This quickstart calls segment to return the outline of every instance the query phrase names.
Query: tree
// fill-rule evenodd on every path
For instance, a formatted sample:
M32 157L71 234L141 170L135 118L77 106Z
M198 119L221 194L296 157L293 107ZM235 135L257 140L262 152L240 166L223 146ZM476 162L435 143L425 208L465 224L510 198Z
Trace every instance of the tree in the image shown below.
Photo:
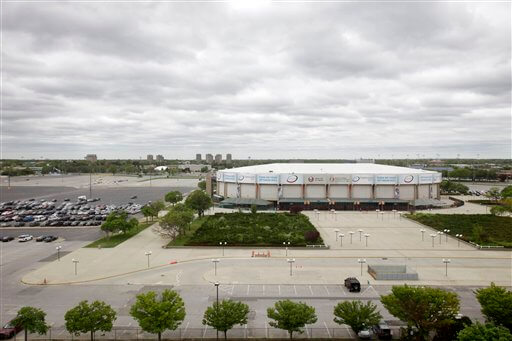
M496 202L500 199L501 195L499 188L495 187L491 187L485 194L485 196L491 200L493 200Z
M227 331L233 328L233 326L237 324L242 325L247 323L247 316L249 312L249 306L241 302L229 300L222 300L217 306L216 302L211 306L206 309L202 322L205 325L211 326L215 329L224 333L224 338L227 339Z
M334 308L334 316L335 314L334 322L341 324L346 324L350 326L356 334L360 331L368 327L378 324L382 318L381 314L377 311L377 306L370 301L369 301L364 304L360 301L345 301L337 304Z
M94 335L96 331L109 331L112 329L113 323L116 319L116 314L111 306L102 301L95 301L90 304L86 300L81 302L75 307L66 312L65 317L65 327L67 331L77 336L81 333L85 333L90 332L91 341L94 341Z
M173 205L183 200L183 197L181 192L177 191L173 191L168 193L165 195L165 201L168 202Z
M41 335L46 333L50 327L46 324L45 319L46 314L43 310L33 307L25 306L18 311L17 315L11 324L18 326L22 326L24 330L24 337L25 341L29 340L28 339L28 332L32 333L36 332Z
M499 326L495 326L492 324L482 324L476 321L476 323L466 327L458 333L457 341L512 341L512 335L509 330L503 327Z
M503 188L500 194L502 198L512 198L512 185L510 185Z
M109 214L105 222L101 225L101 229L109 236L109 233L114 233L120 231L124 233L138 226L138 221L134 218L128 220L128 214L125 212L116 211Z
M317 317L315 312L315 308L308 305L302 302L295 303L290 300L282 300L275 303L274 307L267 309L267 317L276 321L270 321L269 324L274 327L288 331L291 340L293 337L293 332L303 333L302 328L307 324L311 324L317 322Z
M136 319L143 330L150 333L158 334L158 340L161 341L161 334L166 330L175 330L185 318L186 314L183 300L178 293L172 290L165 289L159 298L153 290L136 296L136 301L132 306L130 310L131 316Z
M452 341L457 339L457 334L466 327L472 324L472 322L470 318L466 316L461 316L460 318L456 317L453 321L453 323L443 326L437 329L433 341Z
M203 166L200 170L201 173L205 173L208 172L209 169L208 166Z
M198 188L204 191L206 191L206 181L204 180L200 181L198 183Z
M459 300L455 293L448 292L441 289L425 287L412 287L406 285L402 286L393 286L391 294L387 295L381 297L381 301L386 309L394 316L407 323L409 327L413 326L418 329L417 340L426 340L430 331L435 330L453 322L454 316L459 312Z
M204 211L211 207L213 204L211 199L204 191L200 190L195 190L187 197L185 201L185 205L190 208L197 211L199 217L203 216Z
M194 219L194 212L183 205L179 204L169 210L169 211L161 220L159 224L159 233L165 235L176 237L176 231L179 235L184 234L186 230Z
M142 214L143 214L146 219L146 223L148 221L148 217L151 217L151 220L153 220L154 213L152 207L149 205L144 205L141 209Z
M165 208L165 204L160 200L159 200L150 204L151 209L152 207L152 212L154 217L158 217L158 213Z
M482 313L488 322L491 322L497 325L502 325L512 331L512 292L507 290L504 288L491 283L491 286L487 288L482 288L475 291L476 297L480 304Z

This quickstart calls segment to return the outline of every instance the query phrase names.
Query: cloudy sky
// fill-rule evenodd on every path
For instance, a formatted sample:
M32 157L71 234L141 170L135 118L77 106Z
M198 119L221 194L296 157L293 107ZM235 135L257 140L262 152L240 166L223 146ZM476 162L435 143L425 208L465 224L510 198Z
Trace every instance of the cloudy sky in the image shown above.
M405 2L282 2L236 0L223 2L123 2L89 1L57 3L47 2L4 2L2 10L2 158L83 158L86 153L96 153L99 158L138 158L147 154L162 154L167 158L193 158L196 153L232 153L234 158L343 158L366 157L437 157L511 157L511 3Z

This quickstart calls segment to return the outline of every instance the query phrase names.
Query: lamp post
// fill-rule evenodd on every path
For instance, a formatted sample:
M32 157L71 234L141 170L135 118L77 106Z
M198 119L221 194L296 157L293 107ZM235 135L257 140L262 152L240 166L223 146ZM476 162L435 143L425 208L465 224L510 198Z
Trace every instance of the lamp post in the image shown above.
M392 210L393 214L393 217L396 218L396 216L397 210L395 209Z
M360 264L360 271L362 277L363 274L363 264L366 263L366 259L358 259L358 261Z
M314 209L315 217L316 215L317 220L319 220L319 213L318 209Z
M424 241L424 233L427 231L424 229L420 229L420 231L422 235L422 241Z
M370 235L371 234L366 233L364 234L365 238L365 245L367 248L368 244L368 239Z
M353 234L356 232L352 231L349 231L350 237L350 244L352 244L353 236Z
M441 232L437 232L437 233L439 237L439 243L441 246L442 239L442 235L445 233Z
M335 209L331 209L330 211L333 216L336 217L336 213Z
M458 239L458 247L460 247L460 239L464 236L461 234L456 234L456 236Z
M336 237L336 243L338 240L338 235L340 231L339 229L334 229L334 230Z
M452 261L449 259L443 259L443 263L445 264L445 276L447 276L447 274L448 264Z
M362 229L358 229L358 230L360 237L360 243L362 240L362 234L363 230Z
M219 284L220 283L216 282L214 284L216 288L216 311L218 317L219 300ZM216 339L219 340L219 332L217 329L217 334Z
M219 244L222 248L222 256L226 255L225 254L225 247L227 244L227 242L219 242Z
M340 236L340 247L344 246L343 245L343 237L346 236L342 233L338 236Z
M60 246L56 246L57 253L58 259L59 262L60 260L60 251L62 247L63 246L58 245Z
M380 213L382 220L384 220L384 216L385 212L384 211L380 212Z
M443 230L446 236L446 241L445 241L447 244L448 240L448 235L450 231L449 229L445 229Z
M292 276L292 266L295 261L295 259L287 259L287 261L290 265L290 276Z
M146 257L147 255L147 266L149 269L150 265L150 256L152 253L152 251L148 251L146 252L145 253Z
M214 264L214 274L216 277L217 273L217 263L221 262L220 261L220 259L212 259L212 261Z
M79 260L77 259L72 259L72 261L74 264L74 270L76 276L77 274L77 265L79 262Z
M434 241L437 235L435 234L430 234L430 236L432 239L432 246L434 249Z
M288 248L290 244L289 240L288 242L283 242L283 245L285 246L286 258L288 255Z

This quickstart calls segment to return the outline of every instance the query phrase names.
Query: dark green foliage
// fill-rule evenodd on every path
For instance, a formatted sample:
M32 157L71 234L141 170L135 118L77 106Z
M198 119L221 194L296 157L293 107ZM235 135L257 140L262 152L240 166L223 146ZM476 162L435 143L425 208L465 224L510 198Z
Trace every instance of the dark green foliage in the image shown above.
M443 180L441 183L440 188L443 193L447 193L454 194L458 193L459 194L467 194L469 190L469 189L466 185L448 180Z
M466 240L478 243L474 238L476 237L485 242L485 245L502 245L506 247L512 247L512 229L509 227L512 226L512 218L509 217L479 214L469 215L471 214L433 214L417 213L408 215L407 217L441 231L445 229L450 229L450 235L462 234ZM473 231L477 226L481 226L483 230L483 234L477 229L476 235Z
M457 334L467 326L471 325L472 323L471 319L465 315L460 318L455 318L452 323L444 325L436 330L436 334L433 339L433 341L452 341L457 339Z
M198 188L204 191L206 190L206 181L204 180L200 181L198 183Z
M215 329L224 333L224 338L227 339L227 331L233 328L235 324L243 325L247 323L247 316L249 312L249 306L246 304L238 301L226 300L222 300L217 306L216 302L211 306L206 309L202 322L205 325L211 326Z
M334 308L334 316L335 314L334 323L349 325L355 333L356 333L368 327L378 324L382 318L381 314L377 310L377 306L369 300L364 304L360 301L345 301L337 304Z
M512 198L512 185L509 185L502 189L500 194L502 198Z
M80 302L77 306L67 311L64 317L65 319L65 327L68 332L77 336L81 333L85 333L90 332L91 340L92 341L94 340L94 333L97 331L110 331L113 326L113 322L117 319L116 314L111 306L102 301L95 301L90 304L86 300Z
M486 318L488 322L491 322L497 325L501 325L512 331L512 292L502 287L497 286L492 282L490 287L476 290L476 297L481 306L482 313Z
M186 245L218 246L220 241L227 241L228 245L233 246L282 246L283 241L290 241L292 246L304 246L309 243L305 240L304 235L307 231L317 232L315 228L306 216L301 214L277 213L278 214L264 213L249 214L243 213L218 213L213 216L207 216L201 226L190 239ZM316 244L323 242L320 236L316 240Z
M293 333L296 332L303 333L302 328L304 328L306 324L313 324L318 320L315 312L315 308L308 305L302 302L294 302L290 300L282 300L275 303L274 307L266 309L268 318L274 320L269 322L271 326L288 331L291 340L293 337Z
M16 326L22 326L24 330L25 335L25 340L29 339L28 338L28 333L34 333L36 332L41 335L46 333L49 327L46 323L45 320L46 313L42 310L34 307L27 306L21 308L18 312L16 317L13 321L12 324Z
M468 326L458 333L457 341L512 341L512 335L509 330L503 327L499 326L495 326L491 324L482 324L478 322L470 326Z
M179 202L183 199L182 193L178 191L171 191L165 195L165 201L170 203L173 205Z
M320 237L320 233L319 232L315 230L316 231L307 231L304 233L304 237L307 242L311 242L312 243L316 242L316 240Z
M201 190L196 190L187 196L185 201L185 205L189 208L197 211L199 217L203 216L204 211L210 208L214 204L208 194Z

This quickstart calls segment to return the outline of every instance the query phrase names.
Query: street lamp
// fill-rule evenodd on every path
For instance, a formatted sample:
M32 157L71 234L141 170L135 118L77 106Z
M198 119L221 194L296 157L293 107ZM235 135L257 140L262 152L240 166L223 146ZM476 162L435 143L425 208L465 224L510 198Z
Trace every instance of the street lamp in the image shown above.
M59 262L60 260L60 251L62 247L62 245L61 247L60 245L56 247L58 259Z
M460 239L464 236L461 234L456 234L456 236L458 239L458 247L460 247Z
M219 284L220 283L216 282L214 284L216 288L216 311L218 317L219 300ZM217 329L217 335L216 339L219 340L219 332Z
M340 247L344 246L343 245L343 237L346 236L342 233L338 236L340 236Z
M336 213L335 209L331 209L330 211L333 216L334 214L334 217L336 217Z
M424 241L424 233L427 231L424 229L420 229L420 231L422 235L422 241Z
M216 277L217 273L217 263L221 262L220 261L220 259L212 259L212 261L214 264L214 274Z
M315 217L316 215L317 220L319 220L319 214L318 209L314 209Z
M338 233L341 231L338 229L334 229L334 230L336 237L336 243L338 240Z
M358 259L359 264L360 262L361 276L363 275L363 264L366 263L366 259Z
M367 248L368 244L368 239L370 235L371 234L366 233L364 234L365 238L365 245Z
M146 257L147 255L147 266L149 269L150 265L150 256L152 253L152 251L148 251L146 252L145 253Z
M435 234L430 234L430 236L432 239L432 246L434 249L434 241L437 235Z
M383 212L380 212L382 220L384 220L384 216L385 212L381 211Z
M445 263L445 276L447 276L448 263L452 262L451 261L450 259L443 259L443 263Z
M285 246L286 254L286 258L288 255L288 248L290 244L289 240L288 242L283 242L283 245Z
M225 252L225 247L227 244L227 242L219 242L219 244L222 248L222 256L224 256Z
M354 233L356 232L352 231L349 231L350 237L350 244L352 244L352 239L354 238L352 238Z
M437 232L439 236L439 243L441 246L442 236L444 233L445 232Z
M292 276L292 266L295 261L295 259L287 259L287 261L290 265L290 276Z
M75 275L77 275L77 265L79 262L79 260L78 259L74 259L73 257L72 262L74 263L74 267Z
M360 243L362 240L362 234L363 230L362 229L358 229L358 230L360 237Z
M446 244L448 241L448 235L450 231L449 229L444 229L444 232L446 236Z
M396 216L397 210L395 209L392 210L393 214L393 217L396 218Z

